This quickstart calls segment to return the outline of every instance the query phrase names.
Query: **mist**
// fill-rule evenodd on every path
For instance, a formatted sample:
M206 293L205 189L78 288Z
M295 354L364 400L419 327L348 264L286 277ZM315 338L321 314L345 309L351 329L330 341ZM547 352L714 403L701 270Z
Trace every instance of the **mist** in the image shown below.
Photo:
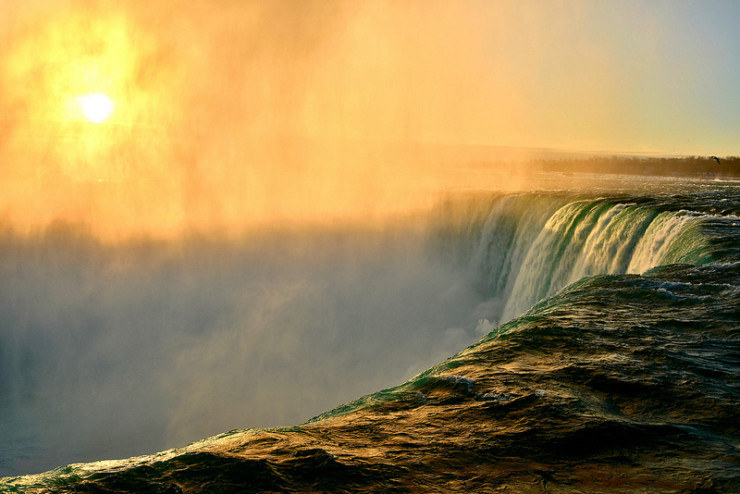
M429 212L449 166L461 158L437 146L456 142L464 134L474 102L448 99L474 91L477 60L460 55L471 47L458 7L447 5L335 2L68 2L2 3L0 66L0 366L2 475L37 471L72 462L141 454L177 446L234 428L291 426L357 397L403 381L477 339L475 309L483 298L466 280L466 272L433 250ZM78 98L103 93L115 104L109 120L88 122ZM439 124L450 134L444 143L435 137Z
M475 141L470 130L489 116L477 110L486 95L501 89L484 76L478 28L470 29L470 15L447 3L263 2L110 2L38 2L22 6L4 4L0 101L3 128L0 215L22 231L37 231L58 220L84 225L111 242L134 236L173 236L186 231L235 232L274 221L328 221L360 216L379 217L429 206L428 193L440 186L442 164L429 144ZM86 121L74 99L89 93L106 93L115 105L109 121L99 125Z
M356 397L398 383L470 344L498 317L465 268L436 250L438 191L465 187L507 189L531 184L522 163L538 148L581 149L645 148L645 138L635 135L661 128L640 112L649 96L636 73L664 58L665 29L645 30L644 39L654 50L639 50L624 42L624 26L634 19L656 20L660 11L615 16L613 35L585 45L583 36L601 29L588 17L603 8L584 1L547 8L533 2L404 2L234 1L200 2L0 0L0 394L0 440L7 455L0 457L0 475L36 471L71 462L139 454L175 446L233 428L293 425ZM114 104L110 118L98 123L86 118L79 98L104 93ZM503 164L482 169L460 167L478 161ZM673 141L655 133L662 146Z
M3 396L0 470L4 474L38 471L73 462L149 453L236 428L293 425L364 394L399 383L477 339L475 308L484 299L466 279L466 272L442 256L418 217L411 223L378 229L355 227L265 233L240 243L201 237L176 242L146 242L112 248L79 231L61 226L33 239L4 234L0 270L0 325L0 392Z
M577 0L548 6L537 2L312 2L276 1L220 2L68 1L38 0L21 4L4 0L0 28L0 216L24 231L38 230L58 219L84 225L112 242L133 236L173 237L185 231L233 233L275 221L331 221L359 216L376 218L429 207L428 191L447 186L455 167L468 161L474 145L518 150L517 163L528 157L527 149L732 154L737 125L726 116L736 107L734 61L726 47L736 45L721 20L734 18L731 4L696 12L688 5L676 10L668 3L645 5L635 2L621 9ZM102 124L91 123L80 113L79 96L105 93L115 105L111 117ZM459 151L455 159L442 159L447 144ZM490 149L487 158L494 163L501 157Z

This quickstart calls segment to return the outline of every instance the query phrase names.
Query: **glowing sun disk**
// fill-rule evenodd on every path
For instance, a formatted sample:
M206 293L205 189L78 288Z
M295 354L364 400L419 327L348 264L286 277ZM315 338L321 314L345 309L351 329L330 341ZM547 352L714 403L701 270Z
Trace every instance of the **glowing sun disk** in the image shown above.
M114 105L113 101L107 96L103 94L96 93L78 97L78 101L86 118L90 121L96 123L100 123L107 119L113 111Z

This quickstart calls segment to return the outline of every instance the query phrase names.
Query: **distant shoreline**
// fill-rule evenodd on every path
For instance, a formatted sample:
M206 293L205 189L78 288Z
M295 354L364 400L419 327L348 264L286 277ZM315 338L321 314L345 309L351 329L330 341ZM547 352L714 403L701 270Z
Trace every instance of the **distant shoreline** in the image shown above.
M580 173L601 173L676 177L684 176L707 178L740 178L740 157L728 157L720 158L720 164L713 157L639 157L603 156L578 159L549 159L533 160L530 164L534 170Z
M494 160L480 160L470 161L468 165L472 169L507 168L514 172L532 172L585 173L676 177L740 179L740 157L721 157L719 165L713 157L647 157L607 155L601 156L577 157L570 156L533 158L516 162L501 162Z

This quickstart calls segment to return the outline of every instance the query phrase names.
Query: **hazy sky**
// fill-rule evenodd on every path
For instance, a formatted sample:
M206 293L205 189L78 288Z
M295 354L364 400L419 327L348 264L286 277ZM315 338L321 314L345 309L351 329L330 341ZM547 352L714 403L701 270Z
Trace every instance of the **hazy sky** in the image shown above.
M506 50L504 57L509 65L503 74L515 78L523 101L521 129L512 128L510 137L513 142L536 143L546 146L704 154L738 154L740 148L740 1L576 1L554 2L526 1L513 3L506 13L498 12L500 3L470 5L471 11L478 7L488 10L482 17L484 22L496 26L492 19L504 14L508 30L502 40L493 26L486 41L491 53L488 69L495 73L502 43Z
M460 12L444 11L452 2L425 3L421 8L429 17L416 35L415 51L434 50L433 60L465 75L453 80L445 73L439 79L428 73L432 86L421 91L430 106L437 99L450 98L444 106L450 119L432 118L434 129L417 122L429 139L570 149L728 155L740 152L740 1L546 1L526 0L513 2L492 1L458 2ZM443 87L444 95L434 92ZM450 120L458 124L449 128Z
M555 150L714 155L740 155L740 1L534 1L298 1L286 0L252 1L36 0L25 2L0 0L0 159L9 166L0 169L0 212L22 226L44 224L57 218L108 225L118 231L178 231L183 227L357 213L375 213L409 194L398 192L426 181L433 187L444 186L427 154L420 155L418 144L464 144L550 148ZM81 105L93 93L109 96L113 111L104 122L86 120Z
M17 69L20 48L33 34L52 39L51 26L58 22L57 36L82 41L104 37L114 63L102 63L97 71L115 72L120 84L132 84L129 72L147 63L163 84L173 84L159 102L170 105L167 117L191 110L255 132L254 117L262 119L260 134L286 131L314 135L463 143L726 155L740 152L740 3L732 0L517 1L217 2L176 2L38 1L22 3L0 0L5 77L17 84L32 76L30 67ZM50 43L20 55L47 61L28 65L56 71L61 57L76 58L80 50L70 45L56 57L49 55ZM181 108L193 104L184 86L189 83L194 94L207 94L203 108ZM70 12L84 12L89 18L83 30L67 17ZM5 91L7 99L41 96ZM77 77L90 79L89 70L77 67ZM6 73L15 64L14 79ZM176 93L176 102L164 101Z

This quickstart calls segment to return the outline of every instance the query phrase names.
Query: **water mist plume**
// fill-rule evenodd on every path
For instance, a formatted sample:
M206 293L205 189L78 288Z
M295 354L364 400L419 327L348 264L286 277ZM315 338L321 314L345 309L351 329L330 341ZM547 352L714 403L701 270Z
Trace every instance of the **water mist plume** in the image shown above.
M438 185L438 160L420 150L419 142L434 141L441 127L455 143L469 126L475 101L462 96L481 89L476 29L464 29L463 10L439 4L430 9L419 5L292 2L225 2L216 7L205 3L88 2L39 2L28 8L11 7L0 46L0 108L3 114L1 216L19 231L37 230L54 221L83 225L106 239L142 234L168 235L186 230L230 229L277 220L311 220L404 211L426 203L428 190ZM78 104L88 94L101 94L115 105L104 121L90 121Z

